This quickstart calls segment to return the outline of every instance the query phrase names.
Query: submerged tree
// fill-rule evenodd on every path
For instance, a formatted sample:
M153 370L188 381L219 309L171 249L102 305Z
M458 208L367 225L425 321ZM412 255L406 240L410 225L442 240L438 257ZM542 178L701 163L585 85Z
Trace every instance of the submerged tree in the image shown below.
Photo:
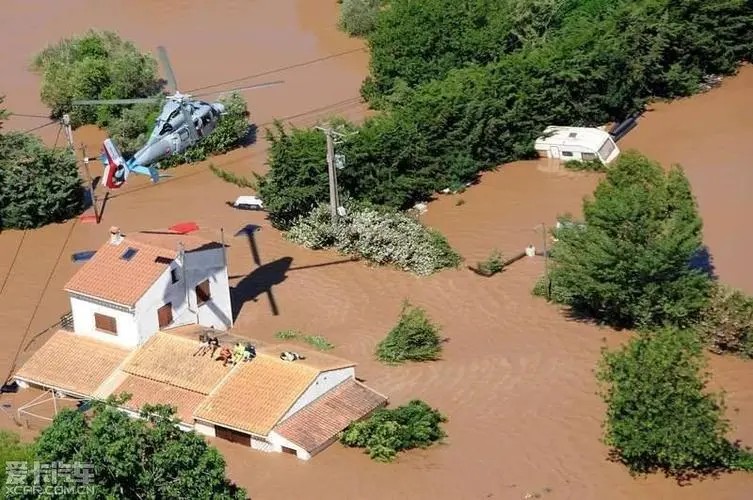
M224 459L215 448L211 447L196 433L183 431L178 428L173 409L163 406L143 406L141 419L134 419L111 405L117 401L113 399L94 404L93 417L89 420L81 412L65 409L58 414L50 427L44 430L36 442L36 459L44 463L56 462L90 464L93 483L89 485L97 491L90 498L145 498L246 499L245 491L226 479ZM58 478L58 486L72 486L76 483L59 484L67 479ZM28 497L40 498L37 493Z
M9 228L30 229L54 222L60 222L77 215L83 210L83 190L74 153L67 149L49 149L34 135L16 132L0 133L0 228ZM2 125L3 110L0 114L0 130Z
M710 472L717 469L738 469L753 470L753 455L733 445L725 438L730 425L724 416L724 405L721 395L705 392L710 375L706 372L701 343L694 331L666 328L653 333L645 333L620 349L604 353L598 369L598 378L604 385L603 395L607 404L606 431L605 442L612 447L617 457L634 472L643 473L661 470L680 476L696 473Z
M616 162L596 189L593 200L584 201L585 225L569 224L557 231L558 240L552 252L553 265L550 274L555 294L579 312L615 325L658 325L664 322L685 325L694 322L707 300L711 280L704 271L692 267L691 262L702 249L702 224L687 178L678 166L665 175L659 165L635 153L625 153Z

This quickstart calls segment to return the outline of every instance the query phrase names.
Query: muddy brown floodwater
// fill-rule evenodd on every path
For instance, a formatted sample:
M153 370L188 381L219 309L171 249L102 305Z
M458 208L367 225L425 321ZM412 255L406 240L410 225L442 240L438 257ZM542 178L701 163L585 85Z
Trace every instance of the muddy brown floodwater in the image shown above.
M228 460L229 474L258 499L320 498L515 499L538 493L543 498L611 499L636 498L748 499L753 477L732 474L682 487L660 476L632 479L622 466L607 461L607 449L599 442L603 409L592 374L602 344L618 345L626 335L565 319L557 309L529 295L544 266L540 259L521 260L495 279L482 279L466 270L448 271L423 280L391 269L374 269L329 252L313 252L289 244L257 213L239 213L223 205L242 191L213 177L204 163L172 170L174 177L154 186L137 177L110 200L101 226L70 222L28 232L7 231L0 234L1 371L9 372L20 344L19 363L48 338L42 331L69 308L61 287L76 270L69 257L72 252L95 248L106 239L108 226L117 224L126 232L194 220L210 238L225 227L233 286L257 291L245 299L236 330L269 342L281 328L296 328L324 335L336 345L335 353L359 362L359 375L397 404L421 397L449 415L447 444L403 454L394 465L375 464L359 451L335 445L306 464L286 455L264 454L224 442L216 442ZM336 31L337 2L304 0L215 1L211 5L173 1L70 1L5 0L0 21L2 85L8 107L20 113L44 114L37 77L26 71L29 58L46 44L91 27L114 29L146 50L166 44L181 88L190 90L281 69L239 84L284 79L286 85L247 93L253 119L260 125L282 116L304 126L333 112L357 119L366 113L358 101L358 88L369 62L361 41L349 39ZM620 146L639 149L664 163L681 162L687 167L706 224L704 232L721 279L753 292L753 276L743 257L751 242L751 221L739 215L750 213L753 200L747 193L753 179L745 145L753 130L752 103L753 70L747 68L711 93L666 105L657 105ZM439 197L422 219L445 233L471 264L497 247L508 255L540 240L535 226L565 211L579 213L581 198L593 190L599 176L564 172L544 162L520 162L485 175L481 183L460 195ZM443 361L413 366L385 367L373 361L373 348L393 324L404 298L426 308L448 338ZM714 384L728 390L729 415L735 426L732 436L753 445L753 382L749 363L729 358L713 358ZM248 222L264 226L258 238L263 263L291 256L293 266L271 287L280 313L274 317L264 290L243 280L255 268L246 242L231 235ZM264 171L264 143L211 160L217 165L247 175L250 169ZM82 128L76 137L96 152L103 137L100 132ZM33 395L24 392L2 397L10 412ZM41 121L15 117L8 127L27 130ZM39 131L48 142L56 140L54 126ZM0 426L18 430L11 420L1 416Z

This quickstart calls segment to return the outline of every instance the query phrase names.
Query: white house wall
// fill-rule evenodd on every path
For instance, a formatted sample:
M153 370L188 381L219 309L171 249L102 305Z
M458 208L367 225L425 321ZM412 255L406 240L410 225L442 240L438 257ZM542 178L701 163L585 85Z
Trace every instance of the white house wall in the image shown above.
M167 303L171 303L173 320L169 327L174 327L198 323L205 326L213 326L220 330L226 330L231 326L232 314L227 271L224 265L221 249L211 249L203 251L186 253L185 268L174 262L155 282L139 301L136 306L141 344L159 329L157 310ZM197 307L195 287L206 279L210 282L210 301ZM176 269L178 279L177 283L172 283L171 269Z
M213 424L201 422L197 420L194 425L195 431L200 434L212 437L216 436L215 430L215 426Z
M309 460L312 456L311 454L300 446L285 438L274 431L269 434L268 438L272 446L272 451L278 452L282 453L282 447L290 448L296 451L297 458L304 460Z
M195 312L198 308L198 322L205 326L213 326L219 330L228 330L232 325L232 308L229 287L229 280L223 257L222 249L211 249L198 252L193 252L186 254L186 276L191 287L189 292L191 307ZM197 299L195 291L195 287L206 279L209 281L211 299L197 308Z
M169 326L180 326L195 323L195 316L189 318L188 307L186 303L184 283L179 270L178 275L182 278L173 285L170 270L178 265L172 264L171 268L167 268L137 303L136 307L140 337L140 343L144 342L160 329L157 312L159 308L168 303L172 304L173 323Z
M83 335L129 348L136 347L139 343L139 330L134 314L106 306L102 304L73 296L70 296L71 308L75 332ZM117 335L97 330L95 326L95 313L113 317L116 321Z
M283 417L280 421L282 422L327 392L346 380L355 377L355 367L351 367L341 369L328 371L320 373L315 380L298 399Z

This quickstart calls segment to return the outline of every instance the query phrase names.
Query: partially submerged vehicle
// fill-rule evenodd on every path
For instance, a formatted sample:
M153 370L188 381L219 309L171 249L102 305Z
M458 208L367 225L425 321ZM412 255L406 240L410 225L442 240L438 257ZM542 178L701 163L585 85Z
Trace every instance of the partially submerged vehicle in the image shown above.
M248 210L263 210L263 203L261 199L256 196L247 195L245 196L239 196L232 204L233 207L237 209Z
M597 128L581 127L549 126L544 131L543 135L538 138L535 143L535 148L539 156L558 159L564 162L573 160L584 161L600 161L604 164L608 164L618 157L620 151L613 138L608 132Z

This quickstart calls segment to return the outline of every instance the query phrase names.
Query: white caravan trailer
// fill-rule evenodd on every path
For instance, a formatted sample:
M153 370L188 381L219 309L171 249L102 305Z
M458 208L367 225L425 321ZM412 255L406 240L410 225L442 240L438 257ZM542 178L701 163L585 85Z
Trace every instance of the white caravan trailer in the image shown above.
M535 148L540 157L546 157L558 159L564 162L572 160L588 161L597 159L606 165L614 160L621 152L609 133L598 128L549 126L545 130L543 135L536 140Z

